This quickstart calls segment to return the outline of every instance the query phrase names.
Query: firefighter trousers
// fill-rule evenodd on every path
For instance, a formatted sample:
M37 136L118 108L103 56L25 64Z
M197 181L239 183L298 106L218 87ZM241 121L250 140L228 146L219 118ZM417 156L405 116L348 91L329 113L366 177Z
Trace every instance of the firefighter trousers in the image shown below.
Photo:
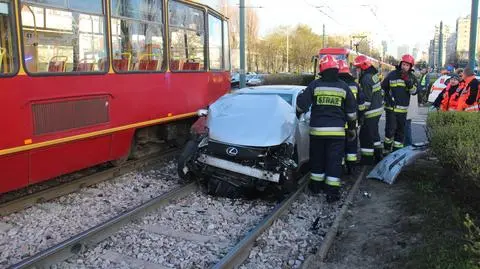
M363 125L361 126L360 135L361 163L365 165L371 165L375 164L375 159L379 160L382 150L382 145L380 139L379 130L378 126L381 115L369 118L365 118Z
M345 157L346 163L347 165L351 165L357 162L358 144L358 137L357 135L353 141L348 141L348 139L346 136L345 141Z
M311 177L311 184L309 185L312 192L317 193L321 191L325 186L328 194L329 190L339 190L341 185L340 177L341 177L343 171L342 166L342 160L344 156L345 148L345 140L343 138L327 138L311 135L310 136L310 155Z
M401 112L395 112L387 109L386 114L385 137L384 143L384 147L387 151L391 151L393 145L393 150L397 150L403 148L404 146L405 133L406 121L407 113Z

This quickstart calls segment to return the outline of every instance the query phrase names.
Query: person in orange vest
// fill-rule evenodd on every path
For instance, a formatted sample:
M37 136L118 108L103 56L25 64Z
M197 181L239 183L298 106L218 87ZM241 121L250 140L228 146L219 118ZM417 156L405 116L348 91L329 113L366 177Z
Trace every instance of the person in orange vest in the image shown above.
M457 111L478 112L479 110L479 93L478 89L479 87L479 83L475 76L474 72L471 68L467 67L464 71L464 75L465 87L458 99Z
M447 86L438 96L432 105L432 106L438 110L444 111L448 111L449 109L450 100L452 96L457 90L459 88L460 78L457 74L452 74L449 82Z
M465 81L465 74L462 72L460 75L460 81L457 89L450 97L448 104L448 111L457 111L457 109L459 102L460 97L463 93L466 86Z

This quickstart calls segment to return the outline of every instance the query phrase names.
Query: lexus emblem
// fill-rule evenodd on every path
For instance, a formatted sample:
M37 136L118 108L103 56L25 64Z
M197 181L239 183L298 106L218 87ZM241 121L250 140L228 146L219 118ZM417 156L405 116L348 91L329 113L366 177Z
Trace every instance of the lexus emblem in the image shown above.
M238 153L238 149L234 147L229 147L226 149L226 153L231 156L236 156Z

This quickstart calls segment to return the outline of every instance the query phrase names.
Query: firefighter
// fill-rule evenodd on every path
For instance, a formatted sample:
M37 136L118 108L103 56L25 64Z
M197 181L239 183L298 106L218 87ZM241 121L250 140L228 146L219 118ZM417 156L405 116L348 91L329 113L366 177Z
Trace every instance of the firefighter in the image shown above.
M308 86L297 98L297 112L302 113L307 112L311 106L310 129L310 151L311 181L308 188L314 193L319 193L322 189L326 189L327 199L328 202L333 202L340 199L341 178L342 174L342 160L344 155L345 141L346 135L352 142L355 138L355 122L357 118L357 108L354 96L347 84L338 78L339 66L337 60L330 55L322 57L319 64L320 74L320 78L313 81ZM349 130L345 131L346 122Z
M383 105L383 100L380 82L377 69L375 68L367 57L363 55L359 55L354 60L354 64L360 71L360 76L359 80L361 89L365 97L364 109L364 121L361 127L360 132L361 163L365 165L372 165L381 160L383 151L378 128L380 118L384 110Z
M416 86L417 82L413 73L414 59L411 55L406 54L402 56L401 60L396 69L389 73L382 82L382 88L385 94L385 103L386 117L385 134L384 147L386 152L390 152L393 144L393 150L397 150L404 147L405 129L407 113L410 102L410 95L416 94Z
M475 112L479 112L479 101L480 97L478 89L479 83L475 76L475 75L471 68L467 67L464 71L464 88L462 93L458 99L457 111Z
M355 79L350 71L350 69L347 64L344 60L339 60L339 78L345 82L346 82L355 97L358 109L357 115L359 119L363 117L363 113L365 109L365 104L364 106L365 98L363 93L360 89L360 87L355 81ZM357 163L358 159L357 157L358 153L358 136L350 142L347 137L346 141L345 152L346 159L346 163L348 174L352 174L352 167ZM358 121L356 121L355 131L357 132L359 125ZM348 125L344 127L348 130Z

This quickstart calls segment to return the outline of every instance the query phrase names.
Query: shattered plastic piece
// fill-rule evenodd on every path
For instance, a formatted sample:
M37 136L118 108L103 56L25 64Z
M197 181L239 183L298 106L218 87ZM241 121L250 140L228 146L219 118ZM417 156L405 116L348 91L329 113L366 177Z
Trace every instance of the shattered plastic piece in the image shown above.
M367 178L379 180L389 184L393 184L396 179L401 172L403 168L414 163L414 161L426 155L428 148L428 143L416 143L416 144L401 149L391 153L385 157L382 161L379 162L369 174Z

